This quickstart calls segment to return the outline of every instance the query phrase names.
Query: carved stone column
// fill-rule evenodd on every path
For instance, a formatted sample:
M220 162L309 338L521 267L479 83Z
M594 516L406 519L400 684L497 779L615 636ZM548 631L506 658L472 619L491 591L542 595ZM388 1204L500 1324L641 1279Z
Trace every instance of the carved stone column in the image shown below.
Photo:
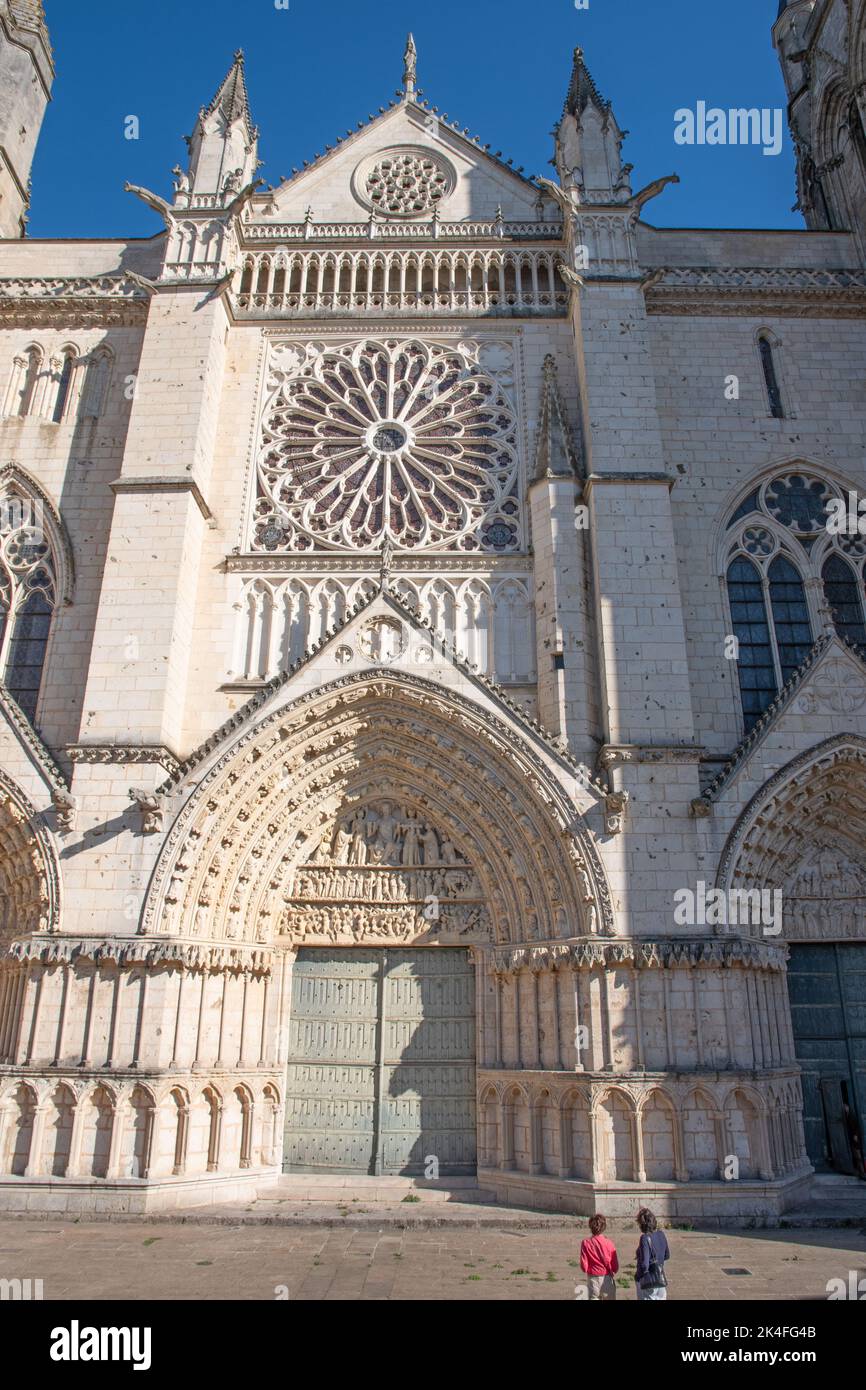
M249 969L244 969L242 973L242 998L241 1019L239 1043L239 1052L237 1062L238 1068L245 1068L245 1040L246 1030L248 997L250 974Z
M543 1154L543 1133L542 1128L543 1116L542 1109L537 1099L530 1104L530 1174L537 1175L544 1173Z
M645 1161L644 1150L642 1120L642 1111L634 1110L631 1115L631 1126L632 1146L634 1181L640 1184L646 1183Z
M0 1104L0 1175L5 1174L11 1170L11 1153L7 1164L6 1144L11 1122L16 1111L11 1097Z
M184 1102L177 1110L177 1120L174 1162L172 1170L173 1175L178 1176L185 1174L187 1154L189 1127L189 1119L190 1113L188 1104Z
M114 1109L107 1174L108 1179L116 1179L122 1176L120 1169L123 1157L123 1145L128 1109L128 1096L122 1093L117 1099Z
M514 1105L510 1100L504 1099L501 1103L500 1134L500 1168L504 1171L513 1171L515 1167L514 1144Z
M574 1166L573 1153L572 1112L570 1107L561 1107L559 1113L559 1154L560 1158L559 1175L560 1179L570 1179Z
M673 1115L674 1159L675 1177L678 1182L686 1183L690 1181L690 1173L687 1166L685 1151L685 1141L683 1117L681 1109L677 1107Z
M503 1040L503 994L505 978L504 972L496 970L494 974L495 996L495 1028L496 1048L495 1067L500 1070L504 1065Z
M31 1140L30 1150L24 1176L28 1178L36 1178L41 1176L43 1172L43 1149L45 1125L51 1098L45 1097L37 1104L35 1112Z
M158 1112L155 1104L148 1104L145 1111L145 1122L142 1151L140 1176L144 1179L149 1178L156 1130L156 1124Z
M213 1095L211 1103L211 1121L210 1125L207 1167L207 1172L215 1172L219 1169L223 1115L223 1104L221 1099Z
M65 1177L76 1177L80 1175L82 1150L86 1116L86 1098L84 1092L76 1093L76 1100L74 1112L69 1154Z
M592 1180L594 1184L601 1184L605 1181L603 1158L604 1154L603 1137L601 1130L601 1107L595 1106L590 1110L591 1162Z

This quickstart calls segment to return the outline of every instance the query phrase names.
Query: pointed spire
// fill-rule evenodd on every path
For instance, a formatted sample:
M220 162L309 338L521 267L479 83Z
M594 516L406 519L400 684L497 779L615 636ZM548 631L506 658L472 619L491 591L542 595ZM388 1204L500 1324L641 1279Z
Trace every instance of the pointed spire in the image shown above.
M563 189L576 189L583 203L593 204L626 202L631 195L628 177L632 166L622 164L622 146L625 134L620 128L610 102L601 95L587 67L582 48L575 48L572 71L561 122L555 132L555 163Z
M549 354L544 361L542 395L535 464L535 481L554 477L579 478L583 474L560 392L555 358Z
M610 103L601 96L585 62L584 51L580 46L574 49L572 75L566 99L564 111L579 116L591 102L603 115L610 109Z
M188 178L179 180L182 186L177 190L194 195L235 194L254 179L258 165L257 154L258 131L253 124L248 101L243 52L239 50L234 56L233 64L209 105L201 109L194 131L188 142L190 154Z
M417 72L417 50L412 32L408 36L406 50L404 56L403 91L406 98L414 96L416 88Z
M220 111L229 126L239 119L245 120L247 136L251 143L256 137L258 132L254 128L250 111L245 75L245 60L243 50L239 50L235 53L232 66L209 106L205 110L204 114L206 118Z

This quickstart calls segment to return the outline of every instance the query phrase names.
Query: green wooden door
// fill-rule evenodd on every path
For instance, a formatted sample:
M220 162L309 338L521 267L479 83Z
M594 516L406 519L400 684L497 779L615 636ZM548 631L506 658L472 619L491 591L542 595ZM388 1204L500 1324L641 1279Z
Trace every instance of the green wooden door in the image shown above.
M286 1101L284 1171L423 1175L435 1158L441 1176L474 1173L476 1165L474 971L466 951L456 949L300 950L294 968Z
M810 1159L816 1167L851 1171L851 1129L859 1130L860 1144L866 1128L866 944L793 944L790 948L788 983L796 1051L803 1073L805 1138Z

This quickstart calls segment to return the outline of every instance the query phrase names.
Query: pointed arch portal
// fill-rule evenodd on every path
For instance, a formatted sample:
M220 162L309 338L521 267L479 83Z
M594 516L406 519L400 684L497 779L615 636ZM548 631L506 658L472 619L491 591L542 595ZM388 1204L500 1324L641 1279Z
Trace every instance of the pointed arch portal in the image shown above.
M151 887L143 925L148 933L269 948L283 964L281 1028L287 1076L285 1163L294 1169L465 1174L475 1170L476 1033L492 1026L483 961L499 946L561 942L610 928L609 898L574 799L575 773L483 707L427 681L376 672L328 686L272 713L185 773L196 789L186 798L182 778L175 794L181 807Z
M863 941L866 906L866 739L846 734L826 741L783 767L749 803L731 834L721 864L717 885L736 889L781 891L784 936L789 945L788 985L796 1056L802 1070L804 1128L809 1156L815 1167L853 1174L862 1170L866 1136L866 1022L866 945ZM832 683L832 671L822 679Z

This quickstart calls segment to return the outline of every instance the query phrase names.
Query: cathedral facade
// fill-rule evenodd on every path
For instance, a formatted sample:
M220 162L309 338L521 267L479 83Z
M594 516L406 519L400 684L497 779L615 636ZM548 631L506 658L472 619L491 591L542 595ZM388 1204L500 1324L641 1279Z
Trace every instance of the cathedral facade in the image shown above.
M866 2L793 0L772 31L788 87L804 231L658 230L649 217L670 176L635 190L614 111L575 52L547 178L528 176L425 100L410 38L397 97L276 187L263 187L242 54L196 122L170 197L131 187L154 211L154 235L138 241L34 241L26 236L29 168L55 70L41 0L0 0L0 774L0 1210L139 1211L250 1197L287 1172L471 1177L506 1203L624 1215L645 1201L667 1216L770 1219L803 1200L816 1170L858 1171L866 1122L866 538L858 527L857 492L866 486Z

